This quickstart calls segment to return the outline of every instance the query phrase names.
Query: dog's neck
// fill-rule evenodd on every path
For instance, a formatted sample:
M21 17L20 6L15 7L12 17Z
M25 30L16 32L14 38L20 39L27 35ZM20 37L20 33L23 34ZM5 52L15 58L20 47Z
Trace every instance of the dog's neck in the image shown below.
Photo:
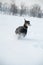
M26 24L23 25L26 30L28 27L27 28Z

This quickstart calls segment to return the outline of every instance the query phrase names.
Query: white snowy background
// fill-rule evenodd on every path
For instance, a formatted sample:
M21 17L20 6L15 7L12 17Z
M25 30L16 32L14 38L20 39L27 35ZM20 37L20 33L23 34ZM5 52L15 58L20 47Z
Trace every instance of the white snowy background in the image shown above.
M25 17L21 16L23 17L17 16L4 15L0 14L0 65L43 65L43 18L39 18L27 17L23 16ZM30 21L31 25L31 27L28 27L28 31L26 37L23 39L18 40L16 34L15 35L15 30L18 26L23 25L24 21L24 18Z
M0 14L0 65L43 65L43 18L38 18L26 16L22 17L24 16L19 16L5 15ZM28 27L28 31L26 37L22 39L19 39L19 41L15 33L15 29L19 26L23 25L24 23L24 18L30 21L31 25L32 26ZM28 4L26 4L27 6L30 5L28 6L35 4L36 3L41 5L41 6L43 10L43 0L17 0L15 1L19 7L20 3L20 2L24 1L22 2L26 1L24 2ZM6 2L10 3L10 0L0 0L2 2Z

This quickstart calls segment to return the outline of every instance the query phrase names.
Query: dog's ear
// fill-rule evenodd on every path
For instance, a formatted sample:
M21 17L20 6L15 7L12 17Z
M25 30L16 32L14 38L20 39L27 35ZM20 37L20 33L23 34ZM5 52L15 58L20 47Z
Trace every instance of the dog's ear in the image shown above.
M25 24L25 20L24 18L24 22Z
M26 22L26 20L24 19L25 24Z
M23 20L26 21L26 19Z
M24 20L25 22L25 19Z

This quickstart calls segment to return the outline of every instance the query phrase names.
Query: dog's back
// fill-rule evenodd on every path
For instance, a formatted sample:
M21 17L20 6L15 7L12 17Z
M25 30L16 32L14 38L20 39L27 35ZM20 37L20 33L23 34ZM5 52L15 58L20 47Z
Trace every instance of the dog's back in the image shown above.
M24 26L20 26L16 29L15 33L16 31L16 34L22 34L20 33L26 34L27 33L27 29L24 28Z

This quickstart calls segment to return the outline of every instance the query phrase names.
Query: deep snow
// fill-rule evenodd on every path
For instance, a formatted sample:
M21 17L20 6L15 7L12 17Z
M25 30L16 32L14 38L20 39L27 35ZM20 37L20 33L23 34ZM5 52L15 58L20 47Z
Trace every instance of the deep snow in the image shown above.
M0 15L0 65L43 65L43 18L39 18L27 17L13 16L5 15ZM24 39L20 39L18 40L16 35L15 34L15 30L18 26L23 25L24 21L24 18L31 21L31 27L28 28L28 32L25 38Z

